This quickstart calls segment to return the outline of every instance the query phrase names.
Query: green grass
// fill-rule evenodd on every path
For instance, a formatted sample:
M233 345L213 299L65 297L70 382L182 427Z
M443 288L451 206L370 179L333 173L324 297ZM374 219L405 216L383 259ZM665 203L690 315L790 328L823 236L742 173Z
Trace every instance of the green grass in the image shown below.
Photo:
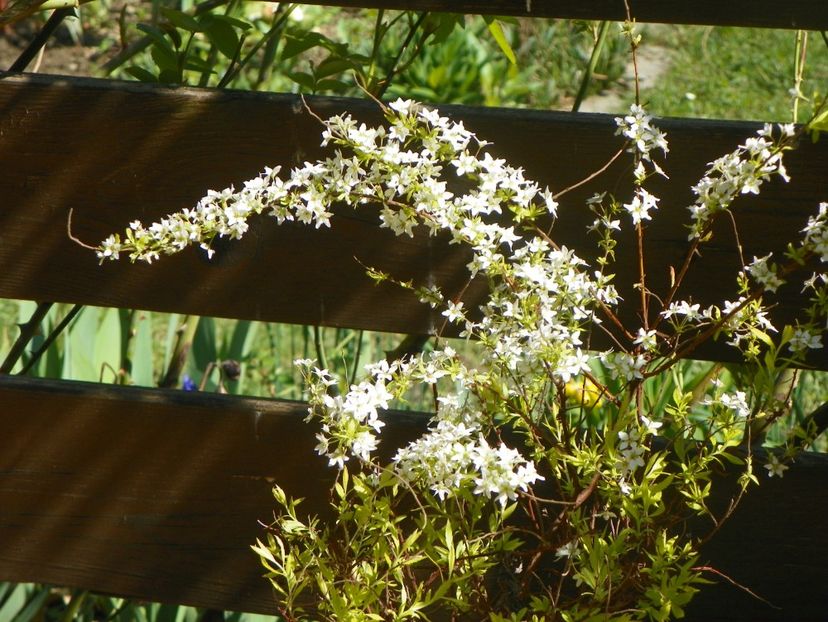
M655 86L642 92L641 99L655 115L788 122L792 120L792 98L789 92L794 84L795 31L709 27L673 26L651 29L649 37L645 31L644 45L662 46L669 55L672 67ZM818 33L809 33L805 78L802 93L810 97L816 91L824 95L828 89L828 48ZM810 106L803 105L799 120L806 121Z

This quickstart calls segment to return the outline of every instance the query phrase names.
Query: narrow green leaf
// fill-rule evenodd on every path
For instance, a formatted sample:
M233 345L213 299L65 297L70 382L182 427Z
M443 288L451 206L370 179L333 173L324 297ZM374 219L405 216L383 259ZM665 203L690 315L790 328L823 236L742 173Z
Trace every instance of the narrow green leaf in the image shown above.
M169 7L161 7L160 10L162 15L173 25L183 30L194 33L203 31L202 25L198 20L187 14Z
M154 83L158 81L157 77L146 69L136 66L129 66L124 71L141 82L150 83Z
M27 588L26 584L19 584L14 587L11 593L0 606L0 620L13 620L16 615L24 608L27 600Z
M289 78L298 84L305 89L313 91L315 87L315 81L312 75L304 72L291 72L287 74Z
M239 36L233 26L223 20L215 19L209 22L205 29L205 34L213 45L218 49L221 54L230 59L235 57L239 48L240 42Z
M314 69L314 75L317 80L341 73L355 68L355 65L349 60L331 55L318 64Z
M284 36L285 43L282 49L281 58L286 60L298 55L314 47L321 45L328 39L319 33L311 32L300 32Z
M192 359L195 369L190 368L190 375L195 379L198 374L203 372L211 362L217 361L218 357L216 333L216 324L213 318L204 317L199 319L193 340L192 351Z
M172 45L163 31L155 26L141 23L136 26L137 29L143 32L151 38L155 46L166 49L170 53L174 55L175 51Z
M488 28L493 37L498 44L500 48L511 64L516 65L516 57L510 45L507 40L499 22L494 18L490 16L484 16L484 20L486 21Z
M110 308L100 311L98 329L94 338L94 356L93 361L97 374L94 380L102 380L107 383L119 380L115 375L120 370L122 361L121 322L119 310L114 308Z

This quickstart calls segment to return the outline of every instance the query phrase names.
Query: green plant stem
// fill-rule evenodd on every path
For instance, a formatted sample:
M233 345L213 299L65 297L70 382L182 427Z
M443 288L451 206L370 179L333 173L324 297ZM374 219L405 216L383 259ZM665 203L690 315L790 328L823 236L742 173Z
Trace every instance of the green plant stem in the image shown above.
M247 66L252 59L259 51L263 45L267 44L265 56L271 58L267 63L272 62L275 52L275 47L271 48L271 44L278 45L285 24L290 14L296 5L290 4L287 9L282 9L283 5L279 4L274 14L274 23L268 31L260 40L256 42L248 53L234 65L229 68L219 84L219 88L228 84L236 77L243 68ZM266 64L263 59L256 85L257 88L263 80L263 74Z
M75 8L71 6L56 9L49 18L47 22L36 36L10 67L8 71L15 72L22 72L43 48L50 37L66 17L71 15L75 15Z
M86 591L74 591L66 609L61 619L64 622L70 622L77 619L79 612L89 593Z
M578 111L586 95L588 87L600 57L609 28L610 22L605 20L600 23L598 35L589 60L588 65L581 81L579 90L573 103L572 112Z
M266 44L256 80L252 90L258 90L262 84L270 75L270 70L274 61L278 47L287 19L296 7L296 3L287 5L279 3L273 14L273 24L268 32L254 48L257 50L262 43Z
M108 75L113 71L147 48L152 44L152 38L146 35L132 43L103 65L102 70L104 75ZM195 7L193 12L193 16L197 16L212 10L220 6L227 4L229 0L208 0Z
M368 70L365 82L365 87L368 92L373 93L373 82L376 71L377 56L382 38L384 37L384 27L383 23L384 13L384 9L378 9L374 30L374 34L372 47Z
M391 84L395 75L403 69L399 64L403 54L410 44L414 36L428 15L425 11L419 14L417 19L411 26L408 33L384 78L380 84L375 95L378 98L382 97ZM416 57L422 48L422 40L411 59L404 66L409 65Z
M357 334L357 342L354 355L353 368L350 381L350 384L356 384L357 377L359 369L359 364L362 352L364 334L364 330L359 330Z
M27 346L31 341L39 328L42 321L51 308L54 303L48 302L38 304L30 319L24 324L20 325L20 334L13 345L2 365L0 365L0 373L7 374L11 372L17 362L23 354Z
M83 309L83 305L75 304L72 308L56 326L50 333L38 349L33 353L31 358L23 367L18 375L26 375L34 366L62 332Z
M795 80L794 88L795 92L793 104L792 121L798 123L799 104L801 93L801 87L803 79L807 50L807 32L802 30L797 30L796 35L794 80Z
M323 369L327 369L328 365L324 345L322 341L321 332L319 326L313 325L313 338L316 355Z
M171 388L178 385L179 378L184 368L188 354L191 348L199 320L196 316L187 315L182 317L176 332L177 332L176 341L168 367L165 374L159 383L159 387L164 388Z

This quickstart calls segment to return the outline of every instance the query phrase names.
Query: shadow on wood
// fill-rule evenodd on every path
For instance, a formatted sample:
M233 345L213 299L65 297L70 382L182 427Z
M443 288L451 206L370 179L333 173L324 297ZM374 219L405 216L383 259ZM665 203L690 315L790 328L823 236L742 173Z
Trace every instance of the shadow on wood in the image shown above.
M130 265L126 260L99 266L93 253L68 240L66 225L69 209L74 209L74 234L93 244L137 218L146 222L195 204L208 188L221 188L255 176L265 165L291 166L320 156L320 127L295 96L156 87L132 83L25 76L0 79L0 160L15 163L0 170L5 201L0 209L0 265L9 266L0 276L0 296L189 313L214 316L360 328L411 334L432 334L442 323L440 316L391 284L375 287L365 276L360 262L421 283L437 283L448 293L460 291L467 281L467 253L443 238L397 238L379 226L371 209L338 211L331 229L316 230L295 224L280 227L259 217L241 242L221 242L213 261L194 248L151 265ZM526 168L527 176L555 189L565 188L603 165L620 146L612 116L445 106L443 110L495 144L494 153ZM658 123L668 132L672 151L664 166L672 178L669 184L653 180L652 191L662 198L660 211L645 232L648 287L657 293L667 290L671 268L679 266L687 249L687 206L693 201L690 189L712 159L732 149L757 130L758 124L664 119ZM783 250L817 209L819 197L828 198L828 140L814 145L809 142L787 157L792 183L769 182L759 197L741 197L734 209L746 258ZM718 236L704 248L679 295L707 305L731 298L740 262L730 222L722 218ZM553 237L588 259L595 245L583 232L592 219L582 201L597 190L611 190L623 201L630 197L628 164L620 161L594 182L564 197ZM360 100L312 98L309 105L323 118L346 110L370 124L381 121L376 105ZM775 312L779 321L790 322L804 301L797 286L780 291ZM636 301L632 285L638 278L635 261L619 261L615 283L626 300ZM733 361L736 353L727 347L715 347L693 355ZM619 240L618 257L634 257L635 241L630 233ZM477 285L466 293L467 308L475 308L486 292ZM641 325L632 301L618 310L633 326Z
M271 483L277 482L294 495L306 497L308 509L323 509L333 472L313 453L315 428L303 422L307 407L300 403L8 377L0 377L0 423L6 439L0 458L0 580L36 581L88 588L131 597L245 611L272 612L275 605L257 559L249 548L272 517ZM707 588L692 607L692 620L822 620L828 603L828 535L821 526L828 511L828 456L806 455L786 473L784 480L766 480L749 494L731 521L703 552L704 560L775 603L781 610L771 609L727 584ZM387 453L423 430L424 418L415 413L388 413L382 439Z

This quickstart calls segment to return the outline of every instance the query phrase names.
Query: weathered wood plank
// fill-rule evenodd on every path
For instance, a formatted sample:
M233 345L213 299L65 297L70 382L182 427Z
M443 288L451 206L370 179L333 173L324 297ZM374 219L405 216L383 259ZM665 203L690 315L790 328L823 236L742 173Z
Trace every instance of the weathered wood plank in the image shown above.
M639 22L725 26L765 27L790 29L825 30L828 26L828 6L823 2L811 0L793 0L781 3L770 0L729 0L725 3L714 0L629 0L631 15ZM402 0L310 0L309 4L317 4L334 6L376 8L511 16L624 21L626 17L624 0L418 0L414 2Z
M307 497L306 508L322 508L332 473L313 452L315 428L303 422L306 407L300 403L8 377L0 377L0 425L5 439L0 457L0 580L38 581L86 588L143 599L249 611L273 612L274 602L255 555L248 549L272 515L271 482L278 482L292 494ZM762 486L751 491L731 521L704 552L703 559L783 609L773 610L725 583L706 588L691 612L690 620L821 620L828 602L828 533L821 527L828 508L828 457L808 454L785 474L784 480L762 478ZM387 452L423 429L421 415L395 413L387 415L382 442Z
M309 508L324 509L324 492L333 472L315 455L312 428L302 422L307 413L305 404L157 390L135 390L86 384L1 377L0 382L0 416L5 437L0 465L0 580L34 581L83 587L141 598L251 611L272 611L272 598L256 557L249 548L264 532L259 522L270 523L275 505L269 491L275 480L296 496L307 496ZM414 417L397 415L391 432L404 435L417 426Z
M294 96L155 87L132 83L25 76L0 80L0 186L5 194L0 210L0 296L191 313L214 316L353 327L404 333L430 333L442 319L391 285L372 286L358 263L380 267L398 276L442 285L447 291L459 291L465 282L466 253L438 238L397 239L379 227L370 211L342 211L329 231L257 221L244 241L224 244L211 262L196 248L151 266L122 262L99 267L93 254L70 241L66 232L67 214L74 207L74 233L93 244L137 218L147 221L194 204L207 188L219 188L254 176L266 164L287 166L319 156L319 127ZM445 106L444 110L496 144L495 153L525 167L529 175L554 189L562 189L602 166L620 145L611 116ZM647 231L648 286L655 292L666 291L671 266L679 266L686 248L686 207L691 201L690 186L698 180L708 162L754 133L757 124L665 119L660 122L671 138L671 154L665 165L672 182L652 184L664 206ZM760 196L740 199L736 214L746 258L782 249L828 196L828 140L809 144L788 156L791 184L770 183ZM705 247L682 293L706 304L731 298L739 260L729 222L722 222L721 236ZM627 163L618 162L594 182L565 196L553 237L588 257L592 244L583 233L591 218L582 201L596 190L610 189L622 199L629 198ZM372 124L380 118L374 104L359 100L314 98L309 103L322 118L346 110ZM629 303L620 313L636 323L633 284L637 277L635 261L623 259L617 267L619 288ZM780 292L777 316L789 321L802 301L797 287ZM636 243L630 235L621 240L617 256L632 259ZM466 293L467 307L482 299L483 288L475 285ZM714 348L696 354L728 360L734 353Z

